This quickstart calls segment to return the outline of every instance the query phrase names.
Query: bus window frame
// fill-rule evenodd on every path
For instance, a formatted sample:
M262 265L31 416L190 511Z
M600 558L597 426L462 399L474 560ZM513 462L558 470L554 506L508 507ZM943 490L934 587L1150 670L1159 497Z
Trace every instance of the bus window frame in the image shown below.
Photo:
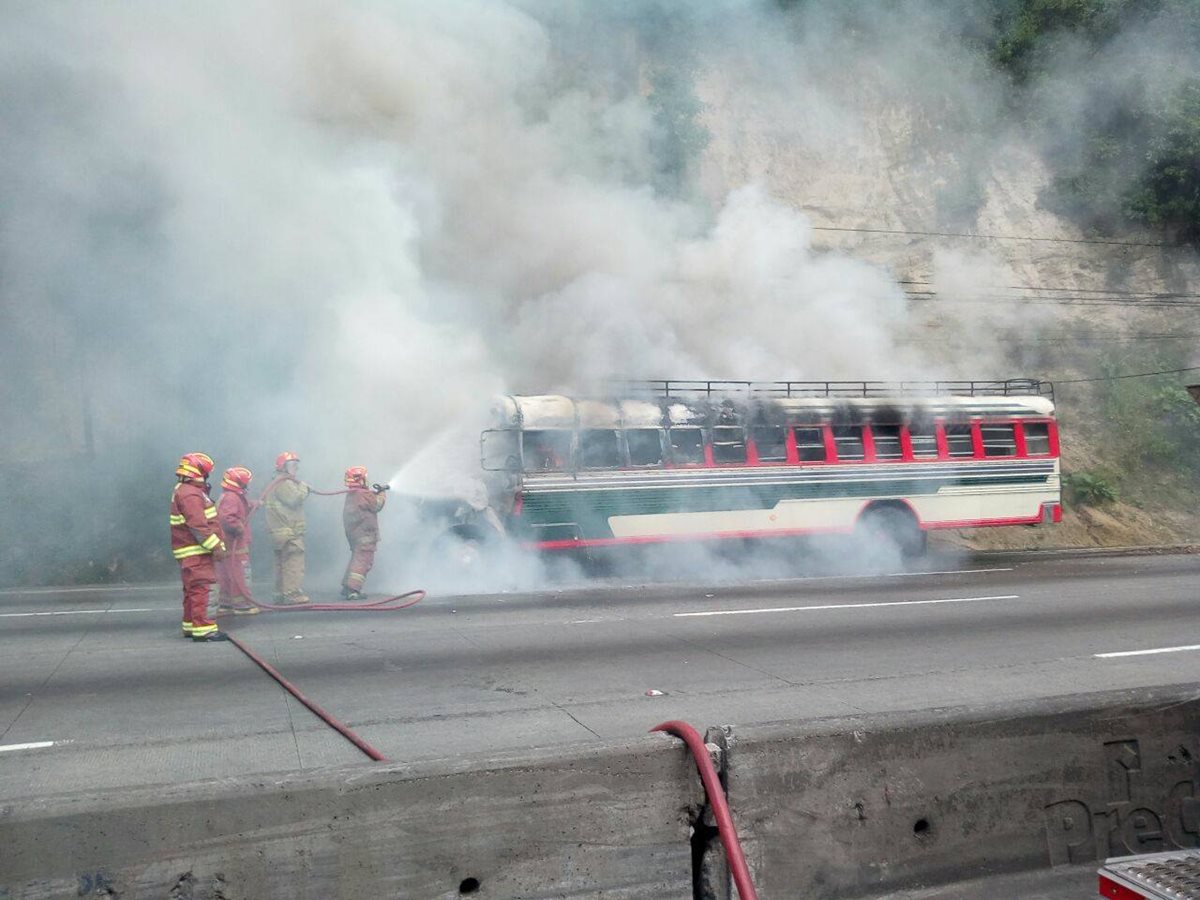
M942 419L937 422L938 436L939 458L950 461L976 459L982 458L982 449L981 438L976 420L965 421L949 421ZM947 428L967 426L971 438L972 450L971 455L951 455Z
M535 475L558 474L573 474L577 472L576 464L576 449L578 437L576 429L564 427L560 428L544 427L542 428L520 429L520 451L521 473L526 476ZM546 468L527 469L526 464L526 457L525 450L526 436L532 432L553 432L569 435L567 457L559 468Z
M747 427L741 424L717 424L706 429L708 437L706 457L709 461L709 465L716 468L739 467L745 467L751 465ZM743 457L741 461L731 461L715 462L715 437L714 432L718 429L734 429L740 431L742 437L741 444L743 451Z
M868 435L869 427L868 422L834 423L826 424L827 434L827 452L831 446L833 451L832 460L835 464L851 465L861 465L871 461L868 456L868 449L873 455L873 446L868 448ZM836 427L856 427L860 429L860 439L863 449L863 455L861 459L843 459L837 449L836 438L832 430Z
M928 463L935 463L945 460L948 450L940 436L942 419L933 419L932 424L932 430L928 433L934 438L933 454L920 455L916 454L912 438L913 430L911 423L902 423L901 428L901 439L902 461L921 464Z
M1059 457L1057 420L1051 417L1027 417L1015 419L1019 441L1018 447L1022 458L1035 459L1051 459ZM1047 426L1048 452L1033 454L1029 453L1024 431L1026 424L1043 424Z
M598 428L575 428L573 445L575 464L573 471L585 472L608 472L631 468L626 442L623 438L623 429L602 427ZM585 432L609 432L614 435L616 444L617 461L615 465L609 466L585 466L582 462L582 439Z
M1010 417L982 417L975 423L979 431L979 448L981 452L979 458L990 460L999 460L1028 458L1024 450L1023 434L1019 434L1020 430L1018 418ZM987 455L982 436L982 428L986 425L1005 425L1013 427L1014 453L1005 455Z
M878 422L867 422L867 428L870 432L870 455L868 461L885 465L894 464L906 461L905 441L906 425L894 421ZM897 440L899 447L899 456L879 458L874 430L877 426L892 427L897 428ZM911 460L911 453L908 459Z
M671 426L665 429L666 437L664 468L673 469L698 469L712 466L711 448L705 429L699 426L691 425L682 425L678 426ZM689 461L679 462L674 457L674 443L671 438L671 432L677 430L698 432L700 439L700 447L702 451L702 460L698 462Z
M747 427L748 436L746 442L746 465L766 467L791 465L794 458L794 441L790 440L794 433L789 425L760 424ZM757 438L753 437L754 431L759 428L779 428L783 431L784 441L784 455L783 459L762 460L759 455Z
M651 470L667 468L670 462L670 444L666 429L660 426L634 426L620 429L624 458L626 463L625 467L635 471ZM657 463L643 463L633 464L630 450L628 436L630 431L655 431L658 437L660 457Z
M832 433L828 422L813 422L789 422L788 429L790 452L794 455L795 465L802 467L816 467L836 464L836 458L832 456L830 448L832 439ZM799 444L794 433L797 428L821 432L820 433L825 455L823 460L804 460L800 458Z

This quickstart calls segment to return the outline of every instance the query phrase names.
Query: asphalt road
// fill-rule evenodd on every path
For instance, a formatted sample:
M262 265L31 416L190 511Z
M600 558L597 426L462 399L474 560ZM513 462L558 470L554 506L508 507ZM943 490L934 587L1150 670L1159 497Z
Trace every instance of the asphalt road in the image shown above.
M634 736L669 718L733 726L790 719L971 704L1200 680L1200 555L1071 555L1050 557L1029 555L930 558L922 571L764 581L741 585L616 584L529 593L427 598L421 605L398 613L274 613L233 621L231 630L392 761ZM369 761L289 696L230 644L194 644L178 636L178 591L174 585L0 591L0 799Z

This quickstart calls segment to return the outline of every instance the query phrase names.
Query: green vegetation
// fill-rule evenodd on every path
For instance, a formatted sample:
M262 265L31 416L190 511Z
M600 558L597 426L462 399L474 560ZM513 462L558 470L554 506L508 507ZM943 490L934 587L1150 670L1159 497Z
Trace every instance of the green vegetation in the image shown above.
M637 30L647 59L653 61L644 71L650 86L648 103L652 111L656 132L653 149L656 162L654 182L656 188L668 195L686 194L695 174L694 167L709 142L710 134L702 122L704 107L696 92L695 81L700 67L694 26L691 19L678 7L651 5L638 13Z
M695 93L693 68L680 66L661 66L653 69L648 75L652 89L648 99L652 109L658 134L656 145L658 165L656 181L659 188L670 194L682 194L692 172L692 167L708 144L709 133L700 121L703 105Z
M1092 472L1067 473L1062 476L1062 484L1064 500L1071 507L1098 506L1117 500L1117 491L1105 475Z
M1126 498L1137 497L1154 505L1187 509L1200 502L1200 407L1177 381L1177 375L1144 378L1115 379L1097 383L1094 414L1098 430L1093 439L1110 468L1100 478L1115 490L1118 485ZM1108 359L1102 367L1103 374L1110 376L1138 369L1168 369L1180 367L1179 360L1167 354ZM1085 497L1095 495L1094 485L1080 483L1080 503L1090 503Z
M1182 241L1200 242L1200 77L1195 61L1200 58L1200 0L993 0L997 8L990 58L1013 79L1015 107L1050 138L1048 157L1057 172L1051 189L1043 199L1051 207L1103 233L1134 223L1159 228ZM1056 130L1058 109L1069 105L1075 113L1064 121L1083 120L1082 132L1072 128ZM1077 74L1082 71L1095 74L1080 84Z

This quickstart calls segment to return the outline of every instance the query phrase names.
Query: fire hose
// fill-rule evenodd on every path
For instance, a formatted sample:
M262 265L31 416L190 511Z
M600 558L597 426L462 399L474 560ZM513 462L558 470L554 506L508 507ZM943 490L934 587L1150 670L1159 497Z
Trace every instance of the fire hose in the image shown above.
M257 608L268 611L361 611L384 612L404 609L417 605L426 595L426 591L419 589L370 601L345 603L270 604L247 597ZM370 488L350 488L332 491L321 491L309 487L309 492L326 497L368 491L379 493L388 490L386 486L377 484ZM289 476L277 475L266 487L250 508L252 513L262 504L277 485L283 481L288 480ZM243 652L247 652L243 646Z
M293 684L264 659L231 634L226 633L225 638L270 676L296 699L331 727L337 731L371 759L378 761L387 761L383 754L357 735L344 724L323 709L305 695Z
M683 740L693 756L718 828L720 840L725 852L730 872L741 900L757 900L757 894L740 843L724 791L703 739L694 727L682 721L674 720L658 724L650 732L666 732Z
M352 603L334 603L270 604L248 598L259 608L268 611L353 611L384 612L404 609L417 605L426 595L426 590L417 589L403 593L374 600Z

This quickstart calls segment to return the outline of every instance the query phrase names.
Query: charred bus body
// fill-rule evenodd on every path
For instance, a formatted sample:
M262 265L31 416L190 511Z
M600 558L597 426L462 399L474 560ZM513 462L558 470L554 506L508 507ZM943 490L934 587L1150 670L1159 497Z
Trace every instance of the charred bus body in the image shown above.
M629 383L619 399L582 399L559 395L505 396L495 403L492 428L483 433L481 461L487 497L466 510L460 503L448 530L449 554L473 557L486 544L500 539L543 552L687 541L766 540L820 534L853 534L892 544L905 556L922 553L929 529L1040 524L1060 521L1059 452L1052 388L1046 381L1020 380L928 383L674 382Z

